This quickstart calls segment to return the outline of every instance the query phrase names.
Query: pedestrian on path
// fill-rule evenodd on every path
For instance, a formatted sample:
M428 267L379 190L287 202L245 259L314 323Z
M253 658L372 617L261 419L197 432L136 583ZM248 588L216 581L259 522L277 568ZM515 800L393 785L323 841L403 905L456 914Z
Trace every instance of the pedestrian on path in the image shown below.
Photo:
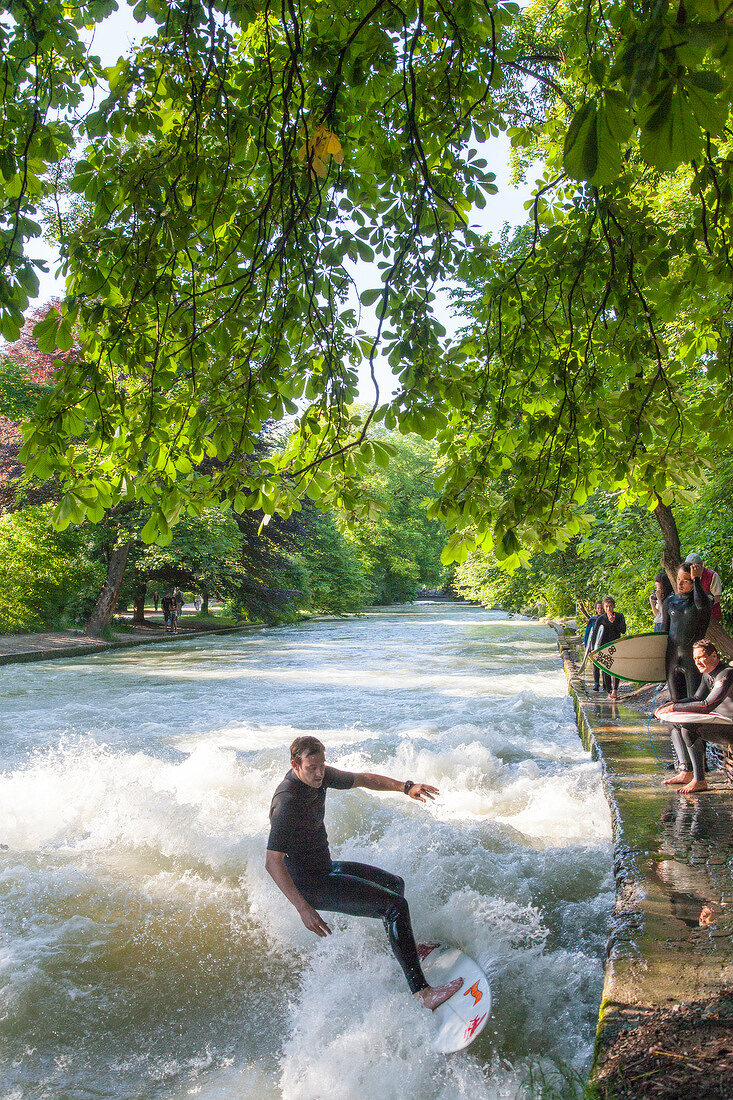
M171 593L166 592L162 599L162 608L165 621L165 626L166 632L176 632L177 627L176 625L177 615L175 609L175 602Z

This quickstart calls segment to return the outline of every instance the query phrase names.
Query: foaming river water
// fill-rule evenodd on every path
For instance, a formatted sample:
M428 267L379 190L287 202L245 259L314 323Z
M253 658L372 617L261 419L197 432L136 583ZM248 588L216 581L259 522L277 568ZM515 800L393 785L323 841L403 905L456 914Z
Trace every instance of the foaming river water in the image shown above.
M434 1100L536 1097L561 1064L581 1074L588 1068L602 987L604 949L612 901L610 819L598 768L581 746L551 629L463 604L427 604L371 611L358 619L262 630L0 669L0 1099L5 1100L271 1100L396 1100L408 1095ZM477 959L489 974L494 994L493 1020L467 1053L445 1057L431 1049L431 1019L410 997L379 921L333 916L334 936L322 941L308 932L263 870L270 796L288 767L287 745L303 731L322 738L335 765L429 782L441 788L440 800L426 808L398 795L330 791L326 819L334 857L378 864L404 876L417 939L452 941Z

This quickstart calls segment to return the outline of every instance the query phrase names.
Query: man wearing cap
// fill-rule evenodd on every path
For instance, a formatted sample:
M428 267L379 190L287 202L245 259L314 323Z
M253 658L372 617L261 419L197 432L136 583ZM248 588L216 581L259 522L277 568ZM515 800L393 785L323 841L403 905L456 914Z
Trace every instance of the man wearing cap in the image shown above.
M722 587L722 582L717 572L705 567L702 556L696 552L688 554L685 560L685 564L703 566L701 581L704 591L713 597L713 605L711 609L711 618L719 623L722 619L721 605Z

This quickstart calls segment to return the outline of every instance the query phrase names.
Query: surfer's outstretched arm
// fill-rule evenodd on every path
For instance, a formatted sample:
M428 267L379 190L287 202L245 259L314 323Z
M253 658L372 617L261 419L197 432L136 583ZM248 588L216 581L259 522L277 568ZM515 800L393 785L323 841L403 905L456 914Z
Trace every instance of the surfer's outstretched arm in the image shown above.
M400 781L375 773L355 773L353 787L360 787L374 791L382 791L406 794L413 799L422 802L433 800L440 793L437 788L429 784Z
M285 853L269 850L266 854L265 868L268 872L280 890L297 910L305 926L311 931L322 937L332 934L331 929L321 917L319 913L301 895L285 865Z

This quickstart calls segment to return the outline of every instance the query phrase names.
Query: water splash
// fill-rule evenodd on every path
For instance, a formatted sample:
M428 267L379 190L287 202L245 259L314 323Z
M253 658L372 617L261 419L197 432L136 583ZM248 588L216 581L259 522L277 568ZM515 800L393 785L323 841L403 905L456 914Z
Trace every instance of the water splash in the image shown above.
M325 1100L416 1092L429 1099L519 1097L530 1065L587 1067L601 987L605 921L611 906L610 824L597 767L581 749L551 633L537 624L467 607L424 604L412 609L373 611L364 620L326 623L1 670L4 721L0 805L0 1044L7 1097L165 1098ZM493 1022L467 1054L446 1059L430 1046L430 1018L408 997L379 922L334 916L334 936L317 942L263 871L269 797L287 768L287 745L300 732L317 733L337 766L426 780L441 788L441 799L429 807L360 790L330 793L327 820L334 854L385 866L403 876L418 936L457 942L481 962L494 984Z

